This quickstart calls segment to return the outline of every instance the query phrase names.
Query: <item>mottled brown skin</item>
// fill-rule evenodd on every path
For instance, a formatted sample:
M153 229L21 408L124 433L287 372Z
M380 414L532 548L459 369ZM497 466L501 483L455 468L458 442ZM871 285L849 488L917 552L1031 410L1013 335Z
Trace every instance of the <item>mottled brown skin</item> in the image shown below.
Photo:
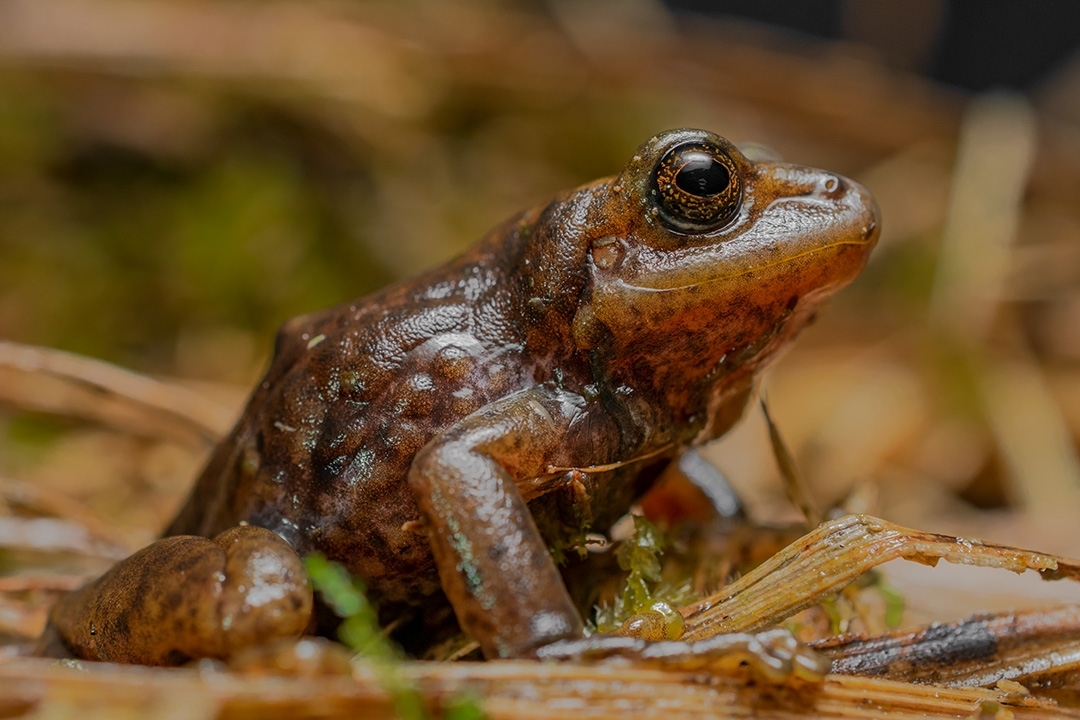
M591 530L605 531L647 487L659 466L688 447L719 436L739 417L757 372L806 324L819 301L856 277L877 237L876 207L865 189L834 174L783 164L750 162L730 142L704 131L680 130L661 134L643 144L619 176L584 185L504 224L456 260L425 275L393 285L365 299L291 320L279 333L274 361L231 435L218 447L168 534L212 535L243 521L273 530L302 554L318 550L363 577L386 618L445 598L488 658L528 656L547 643L582 636L582 623L549 553ZM726 170L704 178L686 173L692 191L679 192L683 158L673 148L705 147Z
M65 649L79 658L151 665L179 665L193 658L214 657L224 659L252 646L300 636L308 623L312 606L312 592L299 557L277 536L261 527L234 527L211 539L187 536L167 538L142 549L95 581L61 598L51 611L49 631L40 643L42 654L58 654ZM48 646L53 631L59 631L66 648Z

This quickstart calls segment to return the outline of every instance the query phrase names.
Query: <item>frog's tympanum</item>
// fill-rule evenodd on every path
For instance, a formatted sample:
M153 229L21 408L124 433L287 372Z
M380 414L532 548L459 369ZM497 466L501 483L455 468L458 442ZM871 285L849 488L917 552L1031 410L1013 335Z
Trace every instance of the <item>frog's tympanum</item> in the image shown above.
M618 176L592 182L511 219L449 264L354 302L290 320L278 335L273 362L232 433L217 448L167 535L211 536L243 524L269 529L302 555L317 550L364 579L385 620L449 603L462 628L477 639L487 658L528 657L546 644L582 636L583 623L548 549L570 545L587 530L603 532L644 492L663 466L687 448L720 436L739 418L756 376L810 320L818 303L857 276L877 238L877 210L867 190L839 175L792 165L752 161L722 137L695 129L658 134L639 148ZM134 632L136 617L113 598L119 621L104 617L103 602L67 603L54 612L53 623L78 654ZM125 571L128 596L146 596L150 573L166 584L161 603L198 613L183 593L208 591L183 579L193 560L144 560ZM147 661L147 655L99 649L96 656ZM192 654L177 646L155 649L152 660ZM277 595L277 605L304 605L291 589ZM270 574L294 579L301 570L273 568ZM267 598L267 582L245 589Z

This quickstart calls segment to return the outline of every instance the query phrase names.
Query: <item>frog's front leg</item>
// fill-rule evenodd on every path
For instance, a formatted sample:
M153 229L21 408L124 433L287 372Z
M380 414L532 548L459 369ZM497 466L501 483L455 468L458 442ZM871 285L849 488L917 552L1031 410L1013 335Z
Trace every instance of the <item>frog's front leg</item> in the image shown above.
M563 458L574 426L588 425L596 447L606 443L594 435L614 427L589 416L603 414L601 410L588 410L582 396L547 386L537 386L503 398L473 413L432 440L416 455L408 479L427 521L428 532L443 587L463 629L478 640L487 659L529 656L538 648L559 640L581 638L584 626L525 501L545 492L544 481L553 459Z

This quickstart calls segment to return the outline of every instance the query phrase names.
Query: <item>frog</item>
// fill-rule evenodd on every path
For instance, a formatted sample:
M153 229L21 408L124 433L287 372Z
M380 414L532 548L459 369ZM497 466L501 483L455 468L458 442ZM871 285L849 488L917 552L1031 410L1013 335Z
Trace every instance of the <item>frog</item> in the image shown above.
M606 532L649 488L663 469L686 452L725 434L740 418L762 372L815 316L820 303L859 275L879 237L879 211L868 189L835 173L767 159L752 159L729 140L708 131L685 128L658 133L638 148L618 175L587 183L509 219L449 263L351 302L288 320L277 335L272 361L231 433L216 447L162 541L179 544L247 527L302 555L320 552L362 579L384 622L447 608L487 659L536 657L541 648L582 638L586 626L556 563L557 550L578 544L586 532ZM72 648L88 622L71 604L53 612L52 623ZM304 611L302 569L274 569L294 585L283 601ZM158 573L144 560L130 571L180 585L186 576ZM165 649L154 657L186 657L189 653Z

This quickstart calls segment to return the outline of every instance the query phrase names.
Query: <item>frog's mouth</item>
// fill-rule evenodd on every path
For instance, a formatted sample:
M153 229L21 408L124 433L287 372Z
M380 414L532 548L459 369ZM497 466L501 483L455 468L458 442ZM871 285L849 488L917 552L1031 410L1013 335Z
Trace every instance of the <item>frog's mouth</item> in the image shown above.
M692 290L712 295L719 285L746 288L756 284L787 278L807 292L821 286L841 286L851 281L862 270L879 235L878 210L870 193L858 183L813 171L782 166L772 174L784 174L791 185L790 193L775 197L748 197L738 220L720 233L695 239L678 248L660 247L627 241L624 262L607 279L616 293L677 293ZM796 184L786 176L796 172L836 180L826 191L821 188L827 183L804 180Z
M709 285L731 283L741 278L766 274L787 265L796 265L802 262L813 262L815 257L826 256L836 252L847 246L855 248L868 256L876 241L876 235L871 239L841 241L820 247L809 249L803 252L765 264L747 267L728 274L718 275L680 285L658 287L646 284L633 284L621 279L614 281L627 291L657 294L706 289Z
M865 265L878 236L876 219L868 216L866 221L850 231L835 233L823 242L801 237L780 241L774 236L736 243L742 247L696 247L680 253L679 262L666 268L657 262L645 263L643 258L635 263L652 265L605 278L593 287L592 311L614 334L640 337L643 330L683 327L690 331L720 324L745 328L748 340L780 322L787 306L807 308L853 281Z

